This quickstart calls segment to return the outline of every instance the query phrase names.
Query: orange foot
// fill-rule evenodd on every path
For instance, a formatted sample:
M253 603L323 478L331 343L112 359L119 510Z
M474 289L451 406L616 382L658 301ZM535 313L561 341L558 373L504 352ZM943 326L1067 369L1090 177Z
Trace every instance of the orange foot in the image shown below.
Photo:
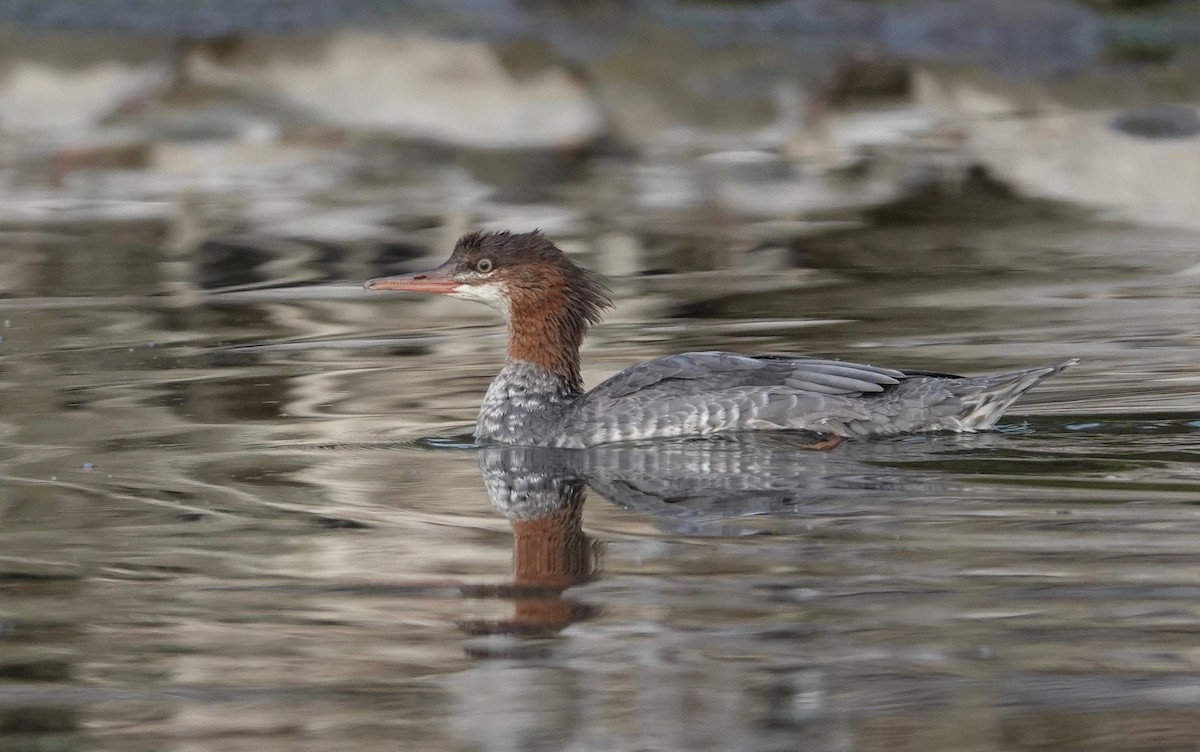
M828 434L823 438L808 444L799 445L798 448L807 450L820 451L833 449L841 444L846 439L838 435Z

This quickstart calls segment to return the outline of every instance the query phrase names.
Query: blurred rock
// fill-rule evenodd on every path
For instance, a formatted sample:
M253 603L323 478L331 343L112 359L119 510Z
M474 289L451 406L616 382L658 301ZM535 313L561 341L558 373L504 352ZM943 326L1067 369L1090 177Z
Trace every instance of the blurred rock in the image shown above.
M166 41L138 39L135 43L55 34L30 38L10 32L0 33L0 68L8 74L0 81L0 128L10 132L79 131L109 120L136 125L159 137L175 139L246 138L267 128L326 126L389 133L476 148L528 149L535 147L574 148L591 143L605 133L604 119L585 88L561 67L552 66L517 77L507 71L495 49L486 42L347 30L316 37L185 44L174 48Z
M1171 107L1134 110L1141 115L1113 112L1112 105L1087 107L1071 105L1072 90L1033 89L1026 85L1010 84L972 72L929 68L918 77L917 101L945 118L951 118L962 129L964 158L979 163L988 173L1023 195L1069 202L1106 211L1129 221L1200 228L1200 134L1193 125L1195 114L1191 107ZM1150 137L1148 133L1165 133L1171 137ZM1109 102L1122 94L1113 92Z
M564 69L551 67L518 79L505 69L494 49L485 42L358 31L343 31L315 39L248 40L219 59L209 59L208 74L215 79L270 94L309 113L324 124L395 133L446 143L484 148L577 147L599 138L604 133L604 120L585 89Z
M169 47L166 41L103 35L84 37L54 34L32 37L0 26L0 130L7 132L26 132L49 136L66 133L73 136L96 125L109 114L117 102L160 81L163 74L161 63Z

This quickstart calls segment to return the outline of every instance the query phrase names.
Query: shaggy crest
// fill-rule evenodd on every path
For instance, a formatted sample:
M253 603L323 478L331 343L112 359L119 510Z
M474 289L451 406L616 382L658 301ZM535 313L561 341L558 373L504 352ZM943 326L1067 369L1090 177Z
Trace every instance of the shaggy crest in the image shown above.
M588 328L601 320L604 310L612 306L606 287L598 275L574 263L551 241L539 231L519 233L504 232L474 232L461 237L450 258L457 268L456 277L476 284L489 283L498 287L504 304L496 306L507 314L510 333L508 355L510 360L522 360L537 364L563 377L572 392L582 393L579 357L579 349Z

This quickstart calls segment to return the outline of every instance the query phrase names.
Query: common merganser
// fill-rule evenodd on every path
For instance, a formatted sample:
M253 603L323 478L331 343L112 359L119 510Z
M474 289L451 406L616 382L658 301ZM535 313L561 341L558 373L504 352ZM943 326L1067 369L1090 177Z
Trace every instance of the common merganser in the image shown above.
M447 262L429 271L368 280L365 289L438 293L485 303L505 316L509 333L506 362L483 398L474 437L481 443L579 448L619 442L757 430L795 430L820 434L811 448L833 448L845 438L939 430L971 432L992 427L1003 412L1026 390L1077 361L984 376L972 377L878 367L837 360L787 355L747 355L724 352L687 352L647 361L616 374L585 393L580 372L580 346L587 330L612 303L599 276L575 264L543 233L475 232L461 237Z

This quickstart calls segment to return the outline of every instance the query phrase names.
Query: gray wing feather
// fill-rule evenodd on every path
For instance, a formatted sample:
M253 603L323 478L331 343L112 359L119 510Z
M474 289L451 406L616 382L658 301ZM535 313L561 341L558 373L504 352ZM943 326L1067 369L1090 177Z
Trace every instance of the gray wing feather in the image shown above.
M835 375L818 372L803 371L789 376L783 383L790 388L826 394L844 394L878 392L883 391L883 386L876 382L872 382L853 377ZM892 380L893 385L899 381Z
M691 352L648 361L618 374L596 387L595 395L613 398L629 396L665 381L676 381L675 387L686 392L691 381L705 390L781 386L792 389L830 395L876 393L888 386L898 384L906 375L896 370L820 358L772 356L750 356L721 352Z
M695 435L746 429L768 430L799 429L853 435L870 431L869 426L895 412L890 400L880 403L899 384L907 383L904 372L839 361L800 357L750 356L719 352L701 352L675 355L643 363L618 374L588 392L562 416L563 426L552 441L555 446L586 446L648 438Z
M621 441L700 435L729 431L799 429L845 436L886 435L918 430L942 429L971 431L989 427L1009 404L1037 382L1071 363L975 378L894 370L833 360L778 356L748 356L719 352L698 352L672 356L643 363L614 376L575 401L560 417L561 425L549 441L555 447L584 447Z

